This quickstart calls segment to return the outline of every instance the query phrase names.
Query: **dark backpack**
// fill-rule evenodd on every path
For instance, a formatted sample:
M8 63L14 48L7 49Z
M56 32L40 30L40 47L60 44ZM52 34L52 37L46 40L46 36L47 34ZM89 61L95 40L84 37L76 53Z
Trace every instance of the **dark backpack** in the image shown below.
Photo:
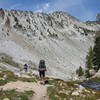
M24 64L24 69L27 69L28 67L28 65L26 64Z
M46 67L45 62L44 60L40 60L39 67L39 71L46 71Z

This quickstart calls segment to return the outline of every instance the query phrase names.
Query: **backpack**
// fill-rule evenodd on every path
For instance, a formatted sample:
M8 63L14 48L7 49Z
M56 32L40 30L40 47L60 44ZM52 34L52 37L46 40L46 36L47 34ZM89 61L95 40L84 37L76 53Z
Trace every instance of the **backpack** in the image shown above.
M28 65L26 64L24 64L24 69L27 69L28 67Z
M39 71L46 71L45 61L44 60L40 60L39 67Z

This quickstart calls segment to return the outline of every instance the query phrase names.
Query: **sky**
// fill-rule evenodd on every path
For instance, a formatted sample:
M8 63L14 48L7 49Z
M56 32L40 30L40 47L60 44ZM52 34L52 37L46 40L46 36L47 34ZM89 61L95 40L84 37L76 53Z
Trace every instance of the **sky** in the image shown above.
M0 8L11 10L11 9L22 10L26 10L36 12L40 12L49 13L57 11L63 11L70 14L83 21L94 20L96 19L96 14L99 13L100 13L100 0L0 0Z

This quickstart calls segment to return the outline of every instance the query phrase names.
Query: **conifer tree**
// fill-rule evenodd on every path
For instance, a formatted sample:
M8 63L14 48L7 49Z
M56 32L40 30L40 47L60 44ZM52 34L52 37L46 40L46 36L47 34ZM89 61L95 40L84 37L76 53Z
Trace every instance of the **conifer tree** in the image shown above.
M93 50L91 46L88 53L88 55L86 57L86 66L87 70L89 70L93 68Z
M84 75L84 72L81 66L80 65L79 69L76 70L76 74L77 73L79 77Z
M94 52L94 57L93 62L94 66L96 66L99 70L100 68L100 36L96 38L95 43L95 44L93 52Z

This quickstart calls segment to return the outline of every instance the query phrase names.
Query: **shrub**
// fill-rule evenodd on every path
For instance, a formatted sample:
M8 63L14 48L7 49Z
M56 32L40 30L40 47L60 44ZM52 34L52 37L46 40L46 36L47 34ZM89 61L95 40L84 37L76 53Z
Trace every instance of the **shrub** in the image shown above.
M93 68L93 50L91 46L88 53L88 55L86 57L86 66L87 70L89 70Z
M84 75L84 72L81 66L80 65L79 69L76 70L76 72L79 77Z
M85 76L86 78L90 78L91 76L89 72L89 70L85 70Z

